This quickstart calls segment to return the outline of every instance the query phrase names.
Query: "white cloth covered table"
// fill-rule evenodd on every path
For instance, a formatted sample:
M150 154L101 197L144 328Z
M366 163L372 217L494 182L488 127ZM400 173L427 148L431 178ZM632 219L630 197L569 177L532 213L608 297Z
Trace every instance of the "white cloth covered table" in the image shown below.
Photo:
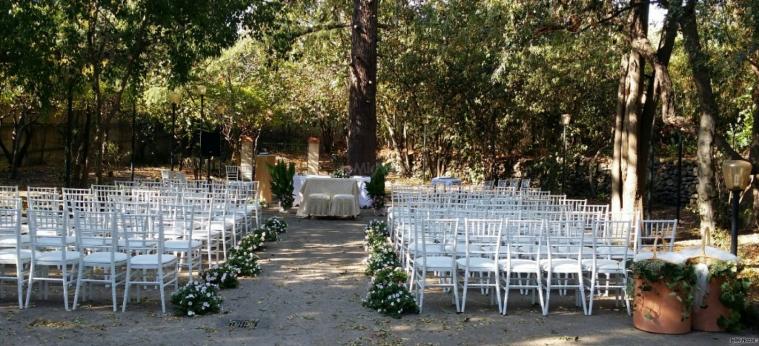
M372 206L371 198L366 189L366 184L372 179L367 176L353 176L349 179L357 180L359 191L359 208L368 208ZM302 200L302 196L300 192L302 186L306 179L313 178L326 179L330 178L329 176L309 175L295 175L293 178L293 197L294 199L293 206L299 206Z
M306 178L300 189L300 193L302 200L297 213L298 217L319 216L354 217L360 214L359 203L359 190L357 181L353 179L337 178Z
M449 186L456 185L461 185L461 179L453 177L445 176L440 176L432 179L432 184L433 186L438 185L443 185L447 187Z

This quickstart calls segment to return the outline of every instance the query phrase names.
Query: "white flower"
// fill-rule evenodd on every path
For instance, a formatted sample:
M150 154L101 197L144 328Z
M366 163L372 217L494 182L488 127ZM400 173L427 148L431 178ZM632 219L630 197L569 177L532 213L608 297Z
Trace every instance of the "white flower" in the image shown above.
M193 304L192 301L189 301L188 304L190 306L194 305Z
M188 316L192 316L196 314L191 310L188 310L187 314Z

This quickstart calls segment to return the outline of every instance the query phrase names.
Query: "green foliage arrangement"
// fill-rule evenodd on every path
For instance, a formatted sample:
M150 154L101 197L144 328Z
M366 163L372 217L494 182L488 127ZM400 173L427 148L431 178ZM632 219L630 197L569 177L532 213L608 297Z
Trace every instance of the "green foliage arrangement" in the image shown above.
M386 177L389 172L390 166L388 165L378 164L375 169L370 181L366 184L366 188L367 192L372 199L372 205L376 210L383 208L385 204L385 198L386 194L385 185L385 181Z
M226 263L219 266L217 265L213 265L207 270L201 274L201 277L204 282L217 286L221 289L235 288L239 286L238 275L241 271L241 269L228 263Z
M294 201L293 194L294 187L293 186L293 179L295 172L295 164L291 162L288 164L283 160L279 160L275 165L267 165L272 179L271 182L271 189L276 198L280 201L280 205L285 211L290 209L292 206Z
M218 294L218 290L217 286L210 283L197 281L191 281L173 294L171 300L175 308L176 315L192 317L196 315L203 315L213 313L217 313L221 310L222 297Z
M238 269L237 274L243 277L255 277L262 271L258 262L259 258L250 248L236 247L229 251L227 259L227 264Z
M387 244L387 238L389 235L385 221L373 220L365 227L365 251L370 253L374 253L378 251L382 245Z
M709 276L711 280L725 280L721 286L720 302L726 306L729 310L729 316L720 316L717 322L720 327L728 331L739 331L751 325L757 325L757 311L753 309L747 298L751 284L750 280L739 276L743 268L731 261L712 260L709 264Z
M279 234L274 230L264 227L254 230L253 233L254 235L268 242L277 241Z
M631 265L632 271L634 277L642 280L642 284L637 288L642 291L650 291L652 288L651 284L657 282L664 283L670 290L676 294L678 300L683 303L682 320L687 319L691 311L694 298L694 290L696 283L696 275L693 266L675 264L658 259L652 259L648 260L635 262Z
M373 245L369 256L367 260L367 266L365 270L365 274L370 276L373 275L381 269L397 267L401 264L391 244L385 242L380 245Z
M371 285L368 293L366 297L362 302L365 307L376 310L376 311L396 318L400 318L402 314L411 313L417 313L419 310L414 298L408 290L405 284L408 278L406 273L399 267L388 267L377 271L371 281Z
M273 232L278 234L285 233L287 230L288 225L287 225L286 221L281 218L275 216L266 220L263 227L269 231L269 232Z
M341 168L334 170L330 175L331 177L336 178L348 178L350 177L350 173L347 169L343 168Z

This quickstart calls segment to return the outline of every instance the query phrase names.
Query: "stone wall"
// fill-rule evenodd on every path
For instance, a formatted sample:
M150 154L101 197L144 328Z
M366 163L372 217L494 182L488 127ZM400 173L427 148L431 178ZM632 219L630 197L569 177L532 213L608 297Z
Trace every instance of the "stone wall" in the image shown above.
M658 162L655 167L655 175L653 180L652 199L654 203L659 203L669 205L675 205L677 200L677 161L667 161L665 162ZM684 206L695 202L697 198L696 185L697 187L697 169L696 162L683 160L682 165L682 180L680 192L681 204Z

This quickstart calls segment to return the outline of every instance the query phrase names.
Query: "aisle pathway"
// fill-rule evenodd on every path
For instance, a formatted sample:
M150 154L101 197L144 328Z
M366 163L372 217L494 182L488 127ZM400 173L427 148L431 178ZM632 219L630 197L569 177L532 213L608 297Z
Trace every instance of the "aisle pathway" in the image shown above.
M361 300L366 292L369 279L363 275L363 227L371 218L371 212L364 211L364 215L357 220L305 220L288 217L290 228L286 240L273 243L261 254L263 274L256 278L243 280L239 288L223 291L225 313L195 318L162 316L155 298L142 304L131 304L126 313L111 313L107 298L74 312L64 312L59 301L39 302L29 310L20 312L13 306L14 298L3 298L0 302L0 345L55 343L60 344L92 343L97 340L112 344L211 344L304 345L383 344L461 344L468 345L491 344L571 344L582 343L605 344L728 344L729 335L698 333L675 337L648 334L634 330L626 314L610 306L589 317L582 316L574 306L552 306L552 314L545 318L533 306L516 298L509 316L501 316L483 299L467 304L467 314L456 314L447 297L441 294L430 294L425 297L425 314L411 315L398 320L386 317L362 307ZM246 327L229 325L233 320L255 322Z

